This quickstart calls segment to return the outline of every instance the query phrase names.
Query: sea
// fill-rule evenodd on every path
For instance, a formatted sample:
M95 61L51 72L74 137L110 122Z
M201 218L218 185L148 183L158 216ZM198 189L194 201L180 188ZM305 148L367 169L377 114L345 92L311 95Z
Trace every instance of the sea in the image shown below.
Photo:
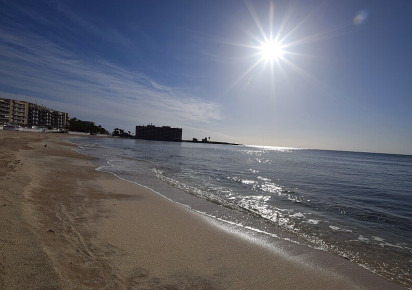
M168 142L114 138L79 138L70 140L78 144L79 152L98 158L98 170L111 173L122 179L142 185L173 201L210 217L274 237L336 254L354 262L376 274L406 287L412 288L412 155L400 155L261 146L223 145L183 142Z

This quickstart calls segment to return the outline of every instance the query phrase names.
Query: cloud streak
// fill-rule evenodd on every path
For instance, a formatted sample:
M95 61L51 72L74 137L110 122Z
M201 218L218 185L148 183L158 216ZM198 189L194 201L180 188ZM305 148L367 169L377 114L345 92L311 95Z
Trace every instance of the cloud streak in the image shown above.
M131 71L103 59L89 60L82 59L74 53L36 33L24 32L2 25L0 29L0 84L4 91L12 92L27 96L31 96L45 103L58 99L59 109L69 111L72 115L87 118L93 118L97 121L109 127L125 126L151 122L155 123L182 126L186 124L215 122L221 119L220 106L216 103L204 101L192 95L190 88L178 88L166 86L138 71Z

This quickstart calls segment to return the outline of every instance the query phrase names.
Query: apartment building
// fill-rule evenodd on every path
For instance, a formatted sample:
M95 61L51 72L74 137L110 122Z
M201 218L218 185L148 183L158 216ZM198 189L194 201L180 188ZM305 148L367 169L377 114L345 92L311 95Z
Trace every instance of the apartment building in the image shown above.
M6 99L0 99L0 124L4 124L9 123L10 119L10 101L12 100Z
M182 141L182 129L180 128L172 128L168 126L157 127L153 125L150 125L146 126L136 126L136 129L135 138L140 139L152 140L167 141Z
M62 129L66 129L68 125L69 117L68 113L58 111L31 103L22 101L0 98L0 124L18 125L24 127L30 127L34 126L41 127Z
M11 123L15 125L26 126L28 123L28 103L21 101L11 100L10 105L10 117Z

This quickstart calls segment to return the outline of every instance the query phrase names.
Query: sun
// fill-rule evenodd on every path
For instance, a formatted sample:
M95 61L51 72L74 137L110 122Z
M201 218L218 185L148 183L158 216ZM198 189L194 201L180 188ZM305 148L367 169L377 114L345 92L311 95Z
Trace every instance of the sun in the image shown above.
M265 42L264 42L260 45L258 49L259 49L262 60L269 61L278 61L283 58L286 52L280 43L274 40L269 40Z
M248 43L228 42L228 44L245 48L253 52L246 57L253 60L246 69L234 82L230 87L233 87L248 76L251 80L255 77L251 76L252 71L256 71L260 74L269 76L271 80L272 88L275 88L275 81L278 82L281 78L287 79L292 72L297 73L304 77L321 84L317 79L299 65L299 60L303 57L310 57L310 54L304 53L301 46L329 37L329 32L322 32L309 35L300 30L305 27L305 25L308 20L310 15L295 23L293 20L300 17L296 17L293 8L283 7L279 6L279 11L284 14L277 13L275 18L274 8L274 4L270 3L268 11L269 15L267 23L262 22L250 0L244 1L254 23L255 27L251 25L251 29L246 31L249 37Z

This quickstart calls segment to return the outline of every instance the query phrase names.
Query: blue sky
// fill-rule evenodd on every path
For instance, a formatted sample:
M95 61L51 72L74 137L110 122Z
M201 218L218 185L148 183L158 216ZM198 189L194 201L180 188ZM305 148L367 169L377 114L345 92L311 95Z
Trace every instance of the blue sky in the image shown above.
M0 95L35 102L70 113L72 117L93 121L110 130L118 127L133 131L135 125L156 124L182 127L185 139L208 137L212 139L248 144L412 154L412 55L412 1L212 1L15 1L0 0ZM280 49L275 57L268 58L262 48L265 43L275 43Z

